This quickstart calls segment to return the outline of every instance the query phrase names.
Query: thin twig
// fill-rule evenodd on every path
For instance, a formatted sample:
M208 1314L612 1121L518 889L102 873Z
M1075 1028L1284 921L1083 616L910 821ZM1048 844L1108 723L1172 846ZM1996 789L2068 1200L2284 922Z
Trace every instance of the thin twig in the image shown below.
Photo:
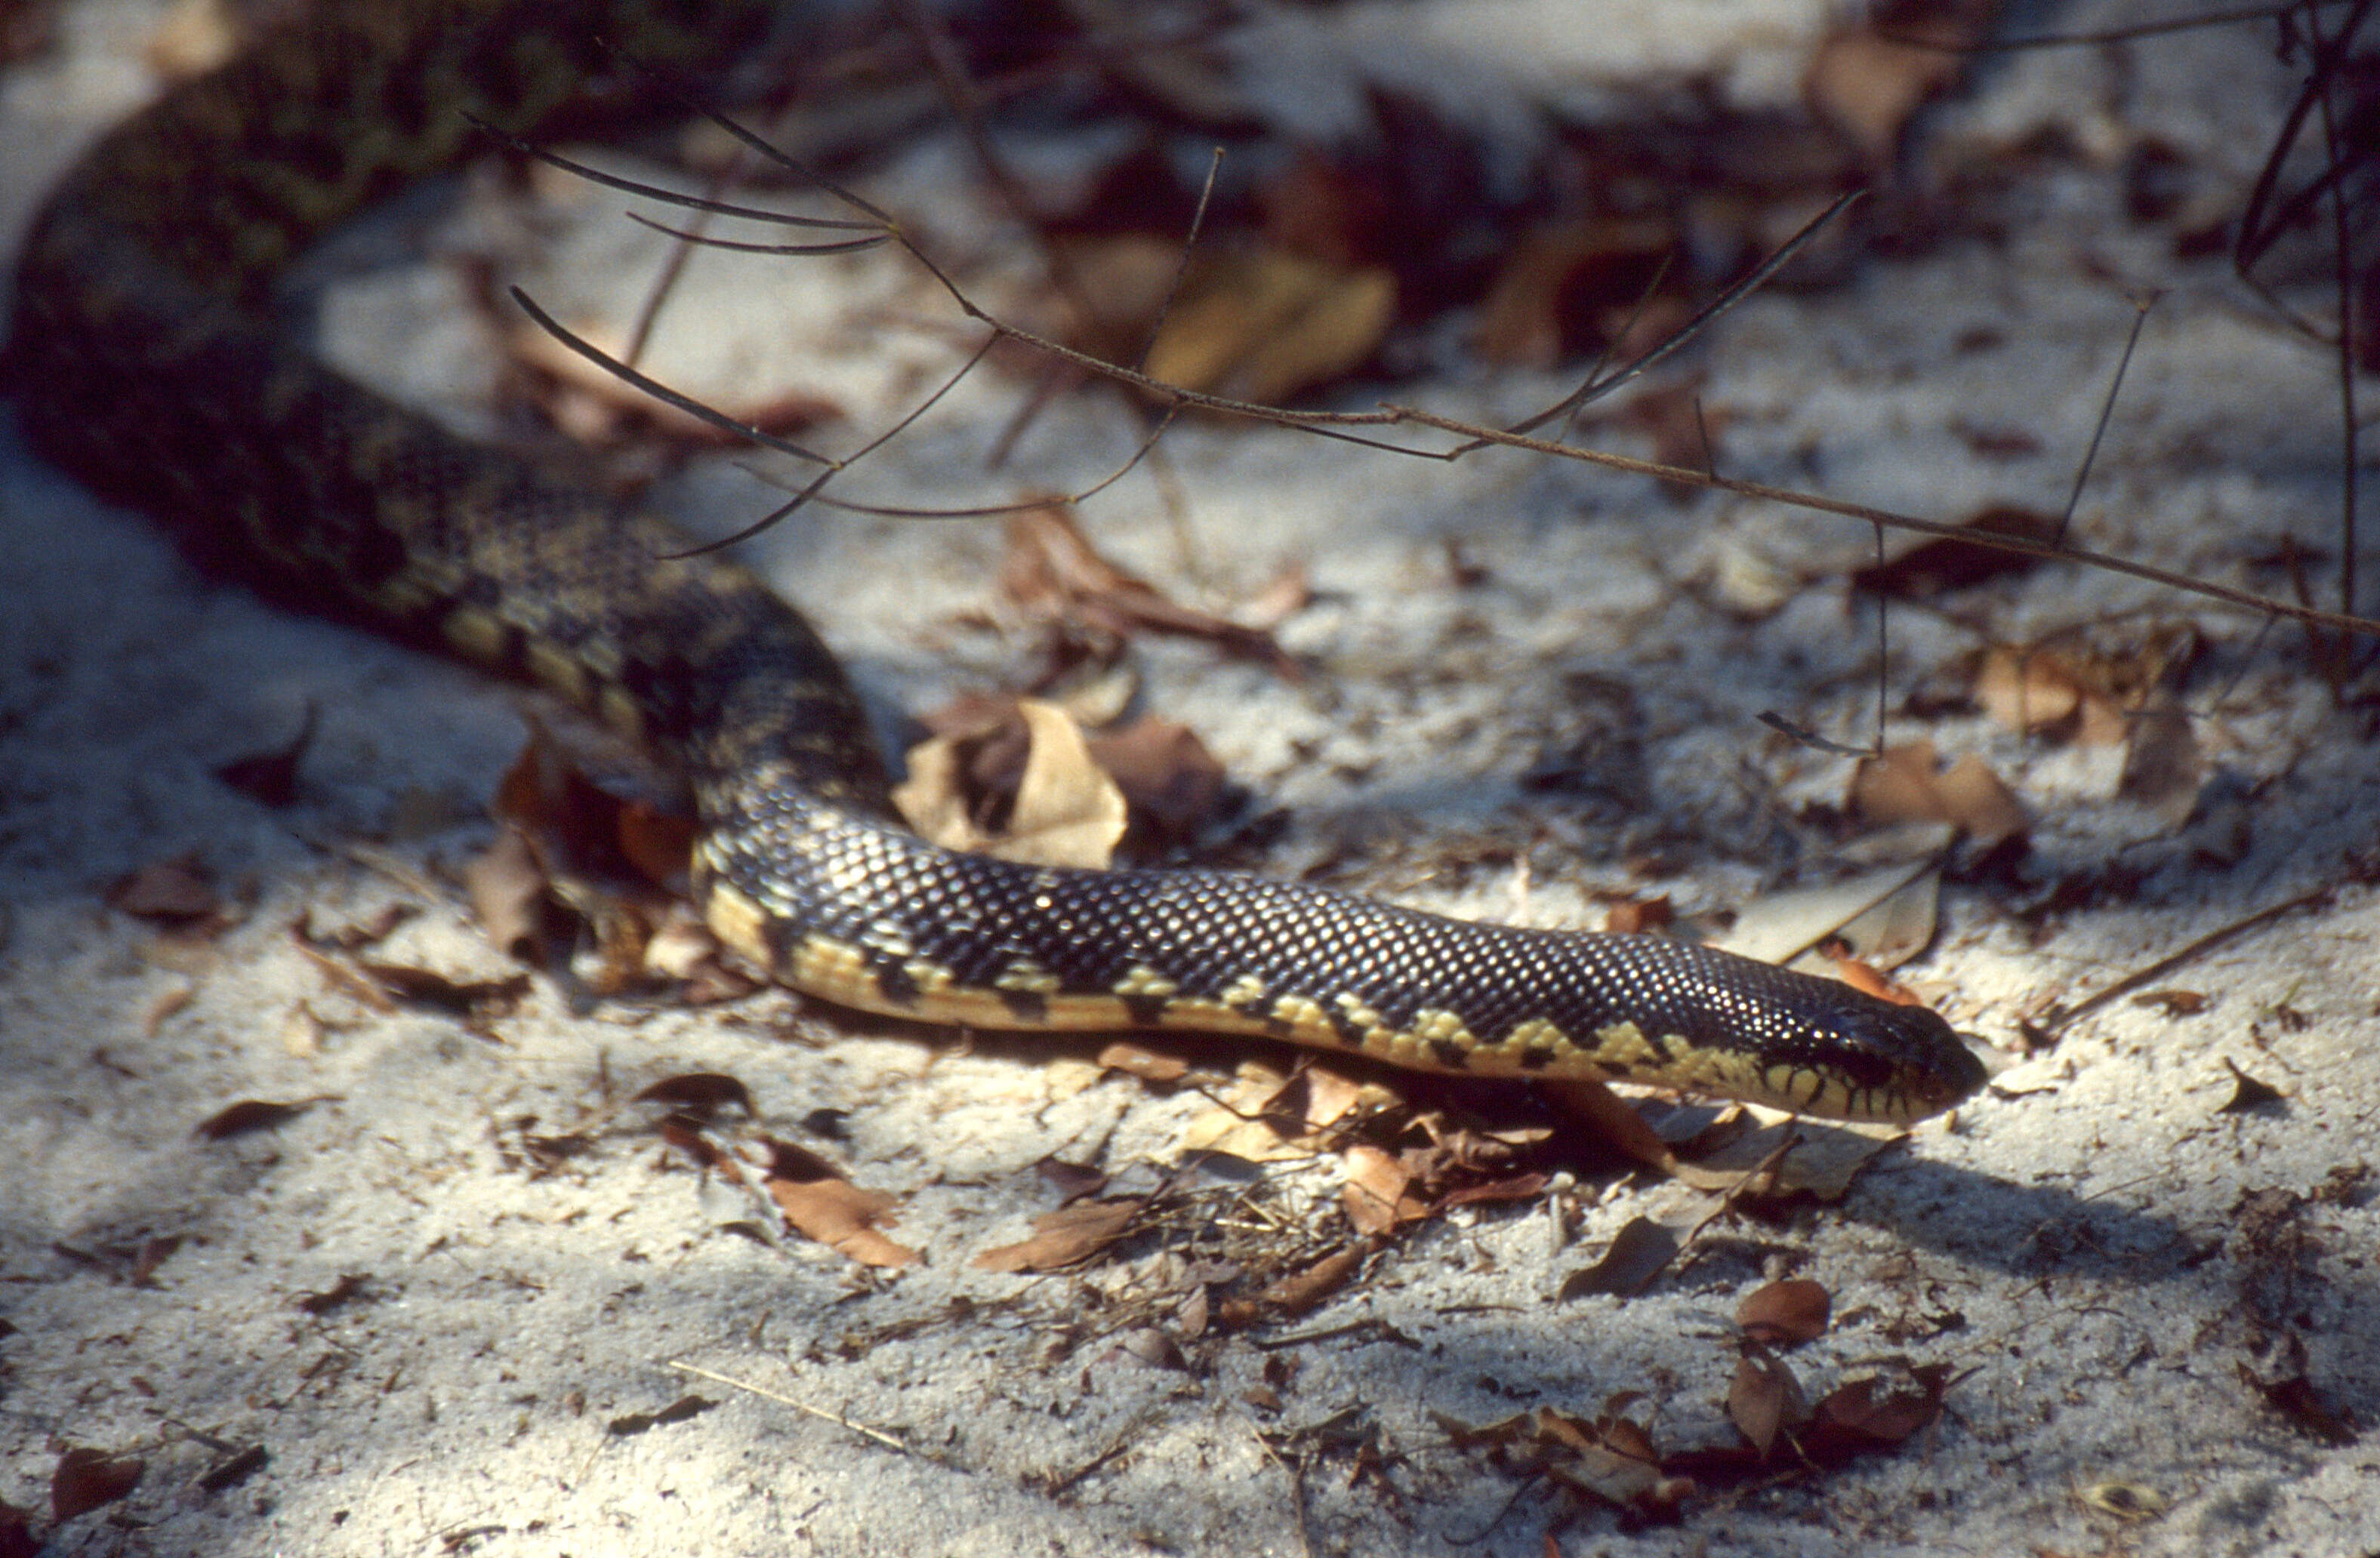
M2053 544L2063 545L2116 405L2123 380L2149 313L2160 295L2154 292L2135 301L2136 315L2107 393L2091 438L2075 475L2070 496L2053 537Z
M2178 951L2121 978L2070 1008L2063 1008L2046 1014L2037 1026L2050 1034L2059 1033L2084 1015L2139 988L2161 979L2178 968L2249 932L2300 911L2323 906L2338 891L2336 885L2327 885L2249 915L2193 941Z
M753 1395L834 1424L849 1431L898 1453L935 1462L952 1469L963 1471L968 1469L929 1451L921 1450L892 1434L856 1421L838 1413L813 1406L781 1393L677 1359L669 1360L665 1366L678 1371Z

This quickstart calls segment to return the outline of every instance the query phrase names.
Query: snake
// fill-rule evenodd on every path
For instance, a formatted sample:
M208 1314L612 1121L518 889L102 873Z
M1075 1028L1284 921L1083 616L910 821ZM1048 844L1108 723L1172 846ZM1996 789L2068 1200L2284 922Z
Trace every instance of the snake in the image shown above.
M650 511L517 453L471 441L337 373L310 351L281 287L294 260L341 222L487 148L477 120L528 140L608 132L661 107L672 86L759 49L786 18L747 0L358 0L286 22L104 132L60 179L35 217L18 263L6 372L32 446L101 496L158 515L198 557L294 607L361 621L382 633L550 689L671 759L687 777L698 816L691 891L720 940L772 981L834 1006L935 1024L1028 1031L1179 1031L1268 1038L1426 1071L1574 1082L1626 1081L1849 1119L1908 1121L1948 1109L1978 1091L1985 1066L1937 1012L1677 938L1463 922L1300 881L1196 869L1043 867L941 849L901 827L888 805L889 768L844 670L804 617L734 561L696 553Z

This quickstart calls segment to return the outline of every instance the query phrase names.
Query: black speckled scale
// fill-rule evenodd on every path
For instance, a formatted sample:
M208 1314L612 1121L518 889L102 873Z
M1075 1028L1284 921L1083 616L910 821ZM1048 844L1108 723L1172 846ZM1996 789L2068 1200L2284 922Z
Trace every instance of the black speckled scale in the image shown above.
M1491 1074L1632 1078L1846 1115L1904 1119L1950 1105L1981 1085L1983 1069L1935 1013L1877 1002L1842 986L1665 939L1566 934L1460 923L1305 886L1220 874L1042 870L940 851L884 823L884 771L839 667L805 622L742 570L713 559L662 561L675 539L654 520L451 435L320 365L285 334L269 308L272 284L304 246L373 199L450 163L477 143L467 115L530 137L579 132L650 106L599 40L678 70L732 56L771 19L762 6L687 0L410 0L366 4L275 36L116 127L70 173L37 219L21 260L8 366L29 432L50 456L106 493L160 514L197 547L285 597L560 689L679 758L692 776L707 830L697 857L710 921L733 945L797 988L879 1011L1017 1027L1161 1026L1232 1030L1361 1051L1402 1066Z

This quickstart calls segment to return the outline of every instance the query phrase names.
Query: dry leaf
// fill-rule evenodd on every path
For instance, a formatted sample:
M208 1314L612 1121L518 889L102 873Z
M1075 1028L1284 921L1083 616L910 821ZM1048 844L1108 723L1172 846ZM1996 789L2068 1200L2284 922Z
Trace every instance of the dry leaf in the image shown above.
M241 1100L223 1108L193 1129L193 1135L202 1140L219 1141L277 1127L303 1112L312 1101L284 1103L262 1100Z
M1179 1081L1190 1071L1190 1064L1178 1056L1148 1048L1135 1043L1118 1041L1103 1045L1097 1057L1099 1067L1121 1071L1148 1082L1169 1084Z
M1238 1329L1268 1320L1295 1318L1318 1306L1360 1271L1363 1262L1378 1246L1367 1239L1327 1256L1300 1271L1275 1281L1252 1298L1227 1299L1217 1308L1216 1321L1226 1329Z
M1645 934L1663 929L1673 923L1674 913L1670 900L1666 894L1648 900L1627 899L1612 904L1607 912L1605 929L1613 934Z
M1154 847L1166 848L1189 843L1214 814L1223 793L1226 777L1222 765L1188 726L1146 715L1117 730L1090 735L1087 742L1092 758L1123 795L1134 823L1144 826Z
M1862 1169L1885 1148L1906 1137L1906 1131L1895 1127L1858 1127L1797 1120L1742 1134L1700 1161L1679 1164L1676 1177L1698 1189L1744 1194L1760 1201L1783 1200L1804 1193L1825 1202L1840 1201Z
M1396 276L1382 267L1351 267L1281 249L1262 247L1233 253L1202 250L1193 256L1172 305L1151 343L1144 365L1150 377L1179 387L1265 404L1278 404L1349 374L1371 357L1396 315Z
M797 1181L771 1177L763 1182L791 1227L812 1240L829 1246L863 1265L897 1268L918 1261L918 1252L897 1244L877 1231L878 1225L892 1223L898 1198L861 1189L841 1178Z
M297 1300L296 1307L310 1315L320 1316L332 1312L358 1298L361 1294L368 1280L364 1274L347 1274L340 1275L330 1289L303 1296Z
M154 24L141 50L142 62L164 82L179 81L206 73L238 54L249 31L250 15L225 0L176 0Z
M1680 235L1670 221L1645 217L1604 218L1540 223L1509 246L1502 265L1481 302L1473 347L1484 360L1496 365L1544 368L1568 357L1605 347L1642 305L1665 260L1676 250Z
M1730 1419L1762 1457L1767 1457L1780 1430L1800 1425L1811 1417L1811 1409L1797 1380L1789 1367L1762 1349L1751 1348L1742 1355L1729 1393L1728 1409Z
M1435 1208L1414 1191L1414 1172L1396 1156L1375 1146L1360 1143L1348 1148L1343 1159L1346 1177L1341 1202L1350 1221L1359 1232L1368 1236L1382 1234L1402 1224L1419 1221L1430 1215Z
M358 959L355 966L396 999L456 1016L474 1031L484 1033L492 1022L515 1011L532 987L530 976L525 972L491 980L457 980L431 969Z
M1099 634L1125 639L1142 632L1208 641L1230 656L1264 664L1284 678L1294 680L1300 672L1268 633L1175 602L1147 581L1111 562L1096 549L1064 504L1049 502L1010 515L1006 528L1006 550L1001 570L1001 588L1008 599L1030 616Z
M86 1447L69 1447L61 1454L51 1480L52 1516L61 1523L126 1497L139 1482L146 1465L140 1457L130 1455L112 1456L101 1451Z
M2218 1109L2217 1113L2231 1114L2243 1112L2269 1104L2285 1101L2286 1096L2277 1089L2245 1072L2226 1056L2222 1061L2234 1081L2234 1093Z
M1879 757L1863 757L1853 771L1849 805L1863 821L1880 827L1912 822L1948 822L1986 848L2027 830L2030 823L2022 803L1974 754L1962 756L1946 771L1937 771L1938 760L1931 741L1921 740L1887 748Z
M2129 748L2119 787L2119 796L2155 811L2169 827L2178 828L2189 822L2212 767L2201 748L2191 716L2161 690L2152 694L2149 705L2131 724Z
M2322 1400L2309 1379L2300 1373L2269 1383L2253 1381L2269 1404L2290 1419L2300 1429L2324 1443L2342 1447L2358 1442L2361 1431L2350 1410L2335 1411Z
M1104 1172L1086 1165L1079 1165L1054 1158L1045 1158L1036 1163L1036 1172L1046 1181L1061 1191L1062 1205L1069 1205L1086 1197L1095 1195L1107 1187L1108 1177Z
M1627 1391L1613 1396L1592 1423L1544 1407L1496 1423L1474 1426L1435 1412L1435 1420L1457 1446L1487 1445L1521 1470L1540 1472L1648 1521L1673 1519L1678 1505L1694 1491L1691 1479L1667 1476L1648 1431L1621 1414L1642 1397Z
M610 1419L606 1431L614 1436L633 1436L648 1431L653 1428L687 1420L713 1408L718 1403L690 1393L650 1414L639 1413L628 1414Z
M1904 129L1918 108L1959 80L1970 50L1979 42L1997 8L1997 0L1903 0L1825 40L1812 59L1803 80L1803 98L1813 114L1849 139L1872 169L1892 163Z
M1852 576L1855 589L1908 599L1925 600L2035 567L2038 557L1954 538L1935 538L1920 544L1888 561L1859 569ZM2012 506L1994 506L1963 521L1963 529L2046 543L2057 534L2058 523L2053 515Z
M1683 1244L1676 1229L1638 1215L1622 1226L1604 1253L1594 1264L1572 1274L1561 1285L1557 1296L1562 1302L1597 1293L1626 1298L1642 1293L1675 1256Z
M1034 1218L1035 1234L1026 1240L982 1252L970 1262L977 1268L998 1272L1050 1272L1080 1265L1104 1251L1130 1230L1148 1203L1147 1197L1129 1197L1108 1201L1079 1202Z
M1678 1163L1669 1144L1649 1126L1635 1107L1612 1093L1602 1081L1588 1080L1545 1081L1537 1084L1541 1094L1560 1112L1583 1123L1598 1140L1661 1174L1674 1173Z
M465 867L465 887L475 914L489 942L507 955L524 960L534 960L545 935L548 880L527 838L515 827L501 827L492 842L470 860Z
M1932 1364L1906 1369L1898 1378L1872 1376L1852 1382L1835 1390L1818 1404L1814 1416L1815 1430L1825 1430L1846 1449L1859 1448L1861 1440L1872 1444L1895 1444L1909 1437L1937 1418L1951 1370L1949 1364ZM1819 1454L1824 1446L1814 1430L1812 1454Z
M1124 796L1093 761L1079 727L1059 706L1026 698L1016 705L1028 734L1029 746L1009 815L994 828L981 820L964 779L971 747L961 737L935 736L908 753L909 778L893 791L893 802L912 828L937 844L1028 864L1104 868L1126 826Z
M736 1078L725 1073L698 1072L674 1075L649 1085L633 1095L632 1103L662 1103L703 1118L732 1104L749 1117L757 1113L747 1088Z
M1750 1340L1765 1347L1786 1347L1808 1342L1824 1334L1829 1322L1831 1298L1824 1285L1809 1279L1790 1279L1768 1283L1747 1297L1735 1310L1735 1321Z

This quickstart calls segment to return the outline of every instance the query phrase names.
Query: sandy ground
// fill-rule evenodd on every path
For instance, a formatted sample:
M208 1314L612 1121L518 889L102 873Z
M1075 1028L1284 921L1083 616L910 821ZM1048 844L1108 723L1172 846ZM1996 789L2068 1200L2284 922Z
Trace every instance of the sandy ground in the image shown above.
M2257 1387L2301 1374L2331 1412L2380 1411L2380 1295L2369 1161L2380 1130L2370 681L2335 701L2296 633L2127 580L2053 567L1895 622L1895 694L1955 682L1961 655L2084 624L2196 629L2207 650L2178 694L2215 769L2185 822L2118 796L2122 751L2032 740L1921 698L1888 731L1989 762L2035 818L2022 875L1949 887L1934 948L1901 974L2011 1062L1988 1094L1884 1154L1841 1202L1728 1226L1637 1298L1554 1297L1631 1216L1693 1220L1711 1203L1686 1188L1584 1171L1536 1206L1459 1210L1401 1240L1303 1321L1232 1335L1180 1318L1199 1276L1148 1243L1080 1276L1000 1276L968 1263L1058 1202L1034 1165L1056 1156L1231 1215L1337 1238L1334 1160L1245 1167L1183 1158L1181 1132L1208 1104L1021 1045L963 1045L832 1021L768 994L719 1011L572 1002L544 982L487 1036L430 1011L378 1012L331 987L287 934L414 910L379 955L476 978L512 972L469 922L454 873L491 834L480 809L523 736L525 695L199 575L146 521L99 505L0 429L0 1499L41 1511L46 1552L204 1553L2368 1553L2380 1552L2380 1449L2322 1441ZM1843 801L1850 766L1760 726L1764 710L1854 742L1873 704L1874 640L1841 582L1874 544L1858 525L1514 457L1442 467L1224 428L1186 427L1168 445L1182 518L1133 481L1089 511L1103 546L1186 600L1229 606L1297 562L1317 587L1281 638L1315 672L1295 686L1189 646L1145 654L1149 705L1193 726L1286 826L1267 858L1437 909L1594 924L1597 890L1660 891L1706 914L1848 869L1806 808ZM2293 84L2259 32L2242 28L2001 61L1932 133L1988 148L2064 140L2024 170L2004 230L1742 308L1700 356L1730 470L1953 520L1991 502L2061 507L2133 314L2123 284L2163 287L2076 521L2085 545L2273 592L2285 540L2336 562L2334 368L2253 305L2219 258L2176 260L2168 229L2125 223L2117 170L2127 148L2160 136L2236 199ZM1894 1356L1956 1371L1943 1415L1897 1451L1799 1483L1696 1500L1679 1527L1635 1534L1450 1440L1445 1426L1642 1392L1666 1443L1725 1443L1732 1307L1767 1275L1826 1283L1838 1323L1792 1362L1815 1392ZM887 717L1015 673L1023 639L987 626L997 531L834 517L771 537L754 560L823 626ZM700 1069L743 1078L765 1123L900 1200L896 1236L926 1259L896 1274L737 1235L754 1208L607 1105L657 1078ZM877 426L950 349L929 292L869 258L735 280L674 324L742 362L756 310L783 306L790 379ZM75 141L147 91L145 6L71 7L63 53L16 67L0 97L0 198L11 230ZM911 498L1082 484L1129 447L1131 422L1095 400L1043 422L997 477L979 459L1022 392L988 377L880 464L880 490ZM332 352L470 417L484 333L450 307L448 272L419 264L353 277L324 306ZM2252 912L2329 887L2330 896L2155 980L2205 997L2194 1015L2116 1001L2022 1059L2018 1019L2082 996ZM929 133L871 184L1002 286L955 140ZM111 881L194 851L238 904L238 924L195 948L106 906ZM1709 6L1667 39L1749 96L1776 90L1810 13ZM1429 37L1512 98L1611 87L1558 50L1499 63L1527 7L1445 6ZM287 738L311 705L321 719L295 807L271 812L217 781L215 767ZM144 1458L128 1498L50 1529L49 1479L71 1445ZM1560 380L1469 370L1457 365L1399 395L1490 420L1556 397ZM616 270L611 200L542 236L540 296ZM767 500L724 467L680 484L690 522L717 533ZM207 1141L193 1127L241 1098L307 1102L278 1129ZM1519 780L1559 753L1597 782L1552 796ZM2234 1113L2232 1065L2283 1094ZM552 1165L534 1139L577 1129L590 1149ZM1612 44L1627 71L1678 62ZM691 1392L710 1406L639 1429Z

